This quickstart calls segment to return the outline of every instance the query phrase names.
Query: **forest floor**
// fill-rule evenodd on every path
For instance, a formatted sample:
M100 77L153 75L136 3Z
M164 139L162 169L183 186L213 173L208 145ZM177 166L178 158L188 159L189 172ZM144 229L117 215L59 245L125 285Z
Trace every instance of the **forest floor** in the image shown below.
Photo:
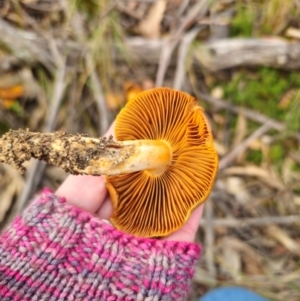
M225 0L214 1L204 0L104 0L98 1L38 0L0 1L0 135L9 129L28 128L32 131L46 132L60 130L70 133L86 133L94 138L102 135L127 101L141 91L158 86L166 86L185 91L196 97L204 108L211 124L220 161L219 173L210 197L206 203L204 217L200 222L197 240L204 245L204 251L193 281L190 300L194 301L211 288L226 285L238 285L248 287L275 301L300 301L300 48L300 2L296 0L283 1ZM8 165L0 164L0 222L1 228L20 212L34 193L44 186L55 188L68 176L61 169L30 160L27 174L22 176Z

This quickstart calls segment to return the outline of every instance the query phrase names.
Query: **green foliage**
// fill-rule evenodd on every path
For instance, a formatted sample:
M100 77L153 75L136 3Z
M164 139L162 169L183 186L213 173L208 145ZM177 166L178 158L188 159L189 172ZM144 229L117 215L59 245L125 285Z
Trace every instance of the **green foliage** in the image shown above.
M259 150L248 150L247 155L247 160L255 164L260 165L262 160L262 152Z
M95 1L85 0L77 0L76 3L76 8L80 11L82 11L86 13L89 17L93 17L93 16L97 15L97 14L99 10L99 6Z
M288 1L278 0L263 0L261 1L251 0L245 1L238 1L235 15L231 23L230 32L231 36L247 37L271 35L277 35L283 33L292 18L299 19L299 11L296 7L294 1L286 0Z
M9 128L5 123L1 122L1 119L0 121L0 133L1 135L7 132L8 130L9 132Z
M281 98L289 89L295 88L300 89L300 75L295 72L287 73L271 68L265 67L261 67L254 73L247 71L241 71L230 81L223 85L225 97L231 99L235 104L256 110L270 117L281 120L285 120L286 115L289 111L291 109L292 103L283 109L278 105Z
M285 155L285 153L284 146L280 144L275 144L271 146L270 153L270 158L273 163L279 163L284 159Z
M300 92L299 90L294 99L290 109L285 118L286 123L288 131L293 132L300 132Z
M252 36L253 26L255 19L255 12L253 6L249 5L249 6L242 5L240 2L237 6L237 11L231 23L230 34L231 36L240 37L250 37Z
M299 195L300 195L300 187L296 188L295 187L294 192Z
M16 101L10 106L10 110L18 115L22 115L24 114L24 110L23 108L18 101Z
M300 164L298 163L293 163L292 167L292 171L300 172Z

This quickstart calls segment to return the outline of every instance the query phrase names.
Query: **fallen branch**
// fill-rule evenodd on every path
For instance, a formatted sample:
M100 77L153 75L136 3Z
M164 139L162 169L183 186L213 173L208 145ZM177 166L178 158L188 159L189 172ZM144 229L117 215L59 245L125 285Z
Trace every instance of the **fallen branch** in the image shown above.
M290 70L300 68L300 43L292 43L278 38L260 39L253 39L231 38L202 43L199 47L194 50L193 55L199 63L209 69L214 71L241 66L268 66ZM0 42L10 49L13 55L20 61L25 61L29 64L35 64L40 62L50 70L54 71L55 61L49 49L47 40L36 32L18 29L11 25L5 21L0 19ZM158 64L160 60L166 59L170 62L164 62L158 71L158 75L157 85L161 84L168 65L175 62L171 57L173 50L180 40L184 31L188 25L190 20L194 20L195 16L192 14L186 17L186 18L174 37L167 43L165 39L150 40L138 37L125 39L125 44L134 59L141 60L145 62ZM55 42L58 46L59 50L77 57L84 50L82 45L77 42L55 38ZM123 58L122 54L118 54L118 50L115 45L111 45L112 51L112 55L116 54L119 59ZM168 47L171 42L172 46L167 54L162 51L166 42ZM0 66L0 68L7 69L7 65L3 62ZM204 9L199 5L198 10ZM17 62L10 58L15 65Z
M275 38L261 39L252 39L234 38L217 40L205 43L196 48L194 54L197 60L206 68L213 71L223 70L224 69L243 66L268 66L283 69L291 70L300 68L300 43L294 43Z

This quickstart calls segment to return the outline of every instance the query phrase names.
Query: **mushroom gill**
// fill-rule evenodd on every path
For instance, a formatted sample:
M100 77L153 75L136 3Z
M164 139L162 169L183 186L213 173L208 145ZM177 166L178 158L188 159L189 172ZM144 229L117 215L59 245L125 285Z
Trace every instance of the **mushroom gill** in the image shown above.
M115 134L117 141L136 140L153 140L165 142L172 148L172 156L171 163L159 171L145 170L114 176L107 176L107 187L110 193L114 208L111 222L119 229L142 237L157 237L164 236L180 228L189 217L194 208L204 202L211 190L216 175L218 164L218 157L213 144L211 129L202 109L194 98L185 93L166 88L157 88L140 94L128 103L118 116L115 128Z

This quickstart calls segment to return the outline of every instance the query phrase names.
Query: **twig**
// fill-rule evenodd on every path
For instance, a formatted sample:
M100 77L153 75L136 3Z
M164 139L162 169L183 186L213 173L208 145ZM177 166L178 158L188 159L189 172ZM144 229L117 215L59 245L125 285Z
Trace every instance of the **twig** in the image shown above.
M177 16L180 17L186 9L188 7L190 0L185 0L181 1L181 2L177 12Z
M39 37L36 33L28 31L20 30L10 25L4 20L0 19L0 38L1 42L5 44L15 56L20 60L26 60L31 64L35 62L35 61L39 61L50 70L52 71L54 70L53 61L51 57L47 48L47 45L42 37Z
M185 65L187 53L190 45L196 37L197 35L204 27L203 26L201 27L197 27L191 30L186 34L185 35L182 40L179 47L177 59L177 63L175 75L174 84L173 85L174 89L180 90L182 87L183 82L184 84L185 72Z
M200 224L201 227L206 227L208 223L211 223L213 227L239 227L260 226L264 226L272 224L283 225L288 225L296 223L300 223L300 215L292 215L288 216L273 216L253 218L241 218L237 219L233 218L224 218L214 219L212 222L207 220L207 218L203 219L201 219Z
M219 165L219 169L221 170L225 168L235 160L240 154L244 152L251 143L256 140L267 132L271 129L269 122L266 122L248 137L243 141L239 144L232 150L220 160Z
M285 130L286 128L285 124L270 118L256 111L244 108L244 109L243 113L245 117L262 124L268 123L269 127L276 130L280 132ZM203 93L198 91L196 91L200 98L209 103L213 105L218 109L225 109L237 114L239 114L240 110L241 109L237 106L232 105L228 100L218 99L213 97L208 94ZM293 136L297 138L298 141L300 141L300 133L294 133Z
M171 59L172 54L178 42L176 39L174 40L169 39L164 41L161 54L159 59L158 66L158 70L156 76L155 86L158 87L163 85L164 78Z
M215 234L214 236L213 219L213 211L212 200L208 200L208 201L205 206L205 222L206 220L205 227L205 249L206 249L205 253L205 257L207 265L207 268L210 274L210 276L215 277L216 275L216 269L214 263L214 240Z
M87 69L88 74L90 74L90 78L92 86L92 90L94 94L96 104L98 108L100 121L99 124L99 132L102 136L107 130L109 126L109 113L106 104L101 83L98 75L95 69L95 66L90 49L88 48L85 54L85 61ZM76 29L77 37L81 45L85 40L85 36L84 31L83 22L79 14L74 14L73 25Z
M14 55L15 59L10 58L10 62L1 62L0 68L4 69L8 69L11 64L16 64L21 62L25 62L30 65L33 65L39 63L43 64L51 73L54 73L56 69L56 61L49 48L49 41L42 35L32 31L18 29L1 19L0 20L0 40L11 52ZM66 53L66 52L71 54L72 58L77 57L83 50L82 46L70 40L64 40L56 38L55 42L60 52ZM70 60L70 67L74 60Z
M100 80L96 70L94 70L94 64L91 55L92 54L88 51L86 54L85 58L88 71L90 74L90 78L92 86L92 90L93 90L96 103L98 108L99 114L100 123L99 124L99 131L100 135L103 135L107 130L109 126L108 110L106 105Z
M183 19L182 22L174 34L168 39L164 42L159 61L158 70L157 70L155 86L162 86L166 72L170 62L172 54L179 42L185 29L186 29L193 23L195 19L201 18L207 11L210 1L211 0L203 0L195 3L190 9L187 14Z

